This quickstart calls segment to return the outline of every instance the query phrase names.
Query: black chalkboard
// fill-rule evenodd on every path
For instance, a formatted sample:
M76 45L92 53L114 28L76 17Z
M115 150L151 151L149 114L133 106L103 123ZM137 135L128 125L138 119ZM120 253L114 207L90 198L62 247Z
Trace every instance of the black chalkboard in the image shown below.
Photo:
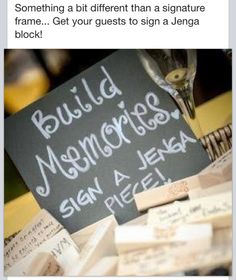
M48 209L71 233L78 230L104 217L114 213L119 223L125 222L139 215L133 200L133 194L178 179L195 174L209 164L208 156L194 136L182 118L179 111L168 94L159 88L148 76L142 66L134 50L120 50L70 80L51 92L45 97L5 120L5 148L39 203L41 207Z

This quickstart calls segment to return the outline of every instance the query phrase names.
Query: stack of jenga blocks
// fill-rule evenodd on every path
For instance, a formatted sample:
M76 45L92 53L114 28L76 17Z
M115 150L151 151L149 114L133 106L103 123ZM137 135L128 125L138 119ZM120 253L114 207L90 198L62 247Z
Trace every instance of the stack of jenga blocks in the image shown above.
M137 209L141 212L141 216L122 225L118 225L114 216L109 216L81 230L70 235L67 230L44 209L5 247L4 255L5 259L5 275L10 276L36 275L93 276L127 276L184 275L191 271L197 271L198 275L208 275L216 268L223 267L230 273L232 258L232 155L230 150L198 174L160 187L136 194L135 199Z

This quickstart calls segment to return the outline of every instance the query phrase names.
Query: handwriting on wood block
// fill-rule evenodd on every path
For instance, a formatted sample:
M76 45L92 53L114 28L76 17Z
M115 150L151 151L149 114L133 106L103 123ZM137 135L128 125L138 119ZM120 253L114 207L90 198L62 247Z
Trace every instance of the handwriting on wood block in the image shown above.
M64 275L73 276L68 273L74 265L78 263L79 257L79 250L78 248L71 238L69 234L66 230L62 230L51 238L43 243L30 254L12 266L9 270L5 271L6 276L22 276L26 275L27 270L29 267L32 261L37 255L38 253L45 252L52 254L60 266L64 271Z
M31 263L28 270L26 272L26 276L62 276L64 272L63 271L63 270L55 259L52 254L48 253L38 253Z
M212 195L218 194L221 193L228 192L232 191L232 181L229 181L221 184L215 185L211 187L205 188L197 188L189 191L189 196L190 200L205 197Z
M153 226L164 225L174 226L179 225L185 223L210 222L216 228L226 227L231 225L232 207L232 195L230 191L226 193L221 193L216 195L189 201L180 202L165 206L156 208L150 209L148 213L148 224Z
M186 251L184 247L186 245L180 245L175 248L171 248L165 247L161 248L154 248L143 250L141 250L121 255L119 259L118 268L118 276L133 275L140 276L163 275L192 269L196 269L215 265L219 265L231 262L232 258L232 251L230 245L222 246L215 246L202 252L193 252L189 247L189 251ZM183 247L185 251L184 255L181 247Z
M30 223L28 223L22 231L9 243L7 245L4 249L4 257L5 265L4 263L5 270L10 268L14 264L19 261L26 256L41 244L47 240L52 237L59 231L63 228L61 224L52 216L46 210L42 209L33 219Z
M174 182L169 184L164 185L160 187L146 191L141 193L135 194L134 198L135 198L136 205L139 211L143 211L151 207L152 207L170 202L179 199L186 197L188 195L188 191L191 189L197 188L201 186L197 175L193 175L195 176L188 177Z
M85 275L88 270L101 258L107 256L113 256L117 254L114 242L114 231L118 224L111 216L109 219L102 223L98 224L98 225L95 231L84 246L81 252L80 257L78 263L75 267L70 270L70 275L76 276L80 276Z
M118 252L121 254L125 252L132 251L144 248L171 243L184 242L193 240L207 243L208 242L210 246L213 233L211 224L189 224L187 225L182 225L176 228L172 227L162 228L155 229L155 227L145 226L120 226L116 228L115 233L115 241Z
M110 257L105 257L98 261L85 275L86 276L114 276L116 275L118 260L118 256L108 256Z

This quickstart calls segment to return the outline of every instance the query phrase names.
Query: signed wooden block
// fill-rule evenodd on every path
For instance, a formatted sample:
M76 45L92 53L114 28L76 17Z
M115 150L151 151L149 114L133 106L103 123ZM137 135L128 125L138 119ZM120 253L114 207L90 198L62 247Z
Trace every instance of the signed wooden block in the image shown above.
M126 252L154 246L172 243L182 242L195 240L196 242L200 240L202 245L204 244L204 248L210 247L213 233L211 224L190 224L186 225L182 225L176 228L172 227L173 228L166 227L155 229L154 227L146 226L120 226L116 228L115 233L115 241L117 249L120 254Z
M121 255L119 259L118 268L118 276L129 276L133 275L140 276L163 275L169 274L182 271L220 265L230 263L232 259L232 251L230 245L222 246L215 246L209 249L202 252L194 252L189 247L189 251L185 250L185 254L182 253L182 247L184 248L185 245L181 245L175 248L162 247L162 249L158 248L154 248L136 251L129 253Z
M32 220L31 222L27 224L21 232L5 246L4 251L4 266L5 270L9 269L13 265L19 261L30 253L44 242L52 237L63 228L61 224L47 211L43 208Z
M110 256L108 257L104 257L97 262L85 275L86 276L115 276L117 271L118 257L119 256Z
M194 200L175 203L165 206L154 208L149 210L148 215L148 224L154 226L160 226L164 225L171 226L175 226L186 223L212 223L214 228L221 228L230 226L232 223L231 219L232 215L232 195L230 191L226 193L222 193Z
M63 274L63 270L57 262L53 255L49 253L39 253L33 260L30 265L29 268L26 273L26 276L62 276Z
M199 174L182 179L169 184L164 185L155 189L151 189L141 193L135 194L135 202L138 210L143 211L149 208L156 206L161 205L172 202L176 200L181 199L188 196L189 192L197 188L206 188L223 183L227 181L232 180L232 154L231 150L230 150L214 162L200 172Z
M169 184L164 185L160 187L146 191L141 193L135 194L134 198L135 198L136 205L139 211L143 211L149 208L167 203L171 202L175 200L187 197L188 193L189 190L192 189L197 188L201 186L199 180L198 176L194 175L195 176L188 177L174 182Z
M84 246L81 252L80 257L77 264L70 270L70 275L77 276L81 276L86 274L89 269L99 261L102 257L109 256L113 256L117 254L114 242L114 233L115 227L118 225L115 219L110 219L98 225L95 231Z
M13 265L9 270L5 271L6 276L25 276L31 264L34 259L39 253L46 252L52 254L64 272L66 276L71 276L70 271L79 260L79 249L73 241L67 231L63 229L53 237L41 244L41 245L20 261Z

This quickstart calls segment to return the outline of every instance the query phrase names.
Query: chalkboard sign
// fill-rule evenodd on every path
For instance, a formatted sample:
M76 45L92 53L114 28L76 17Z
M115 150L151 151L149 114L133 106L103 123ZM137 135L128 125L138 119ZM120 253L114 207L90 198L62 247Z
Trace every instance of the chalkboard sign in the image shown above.
M28 186L36 198L41 207L45 208L52 214L71 232L78 230L94 222L111 214L115 215L119 223L123 223L139 215L134 202L133 195L138 192L144 191L196 173L210 163L207 154L191 132L171 98L150 79L143 68L134 50L120 50L73 78L23 110L5 120L5 148Z

